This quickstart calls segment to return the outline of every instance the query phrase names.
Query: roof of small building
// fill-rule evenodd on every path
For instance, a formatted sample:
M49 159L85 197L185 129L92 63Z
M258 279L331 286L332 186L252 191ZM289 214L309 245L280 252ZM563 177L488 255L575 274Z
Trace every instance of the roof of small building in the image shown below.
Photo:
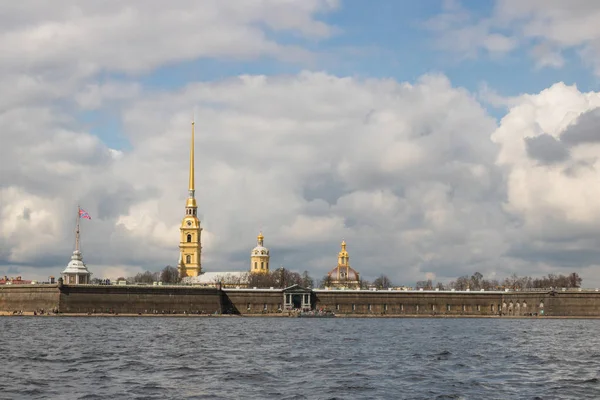
M248 272L240 271L228 271L224 272L205 272L198 276L194 277L187 277L183 278L182 283L198 284L214 284L219 282L228 283L234 283L233 281L244 284L248 282Z
M86 274L91 275L84 262L83 263L82 255L79 250L74 251L70 261L65 269L62 273L65 274Z

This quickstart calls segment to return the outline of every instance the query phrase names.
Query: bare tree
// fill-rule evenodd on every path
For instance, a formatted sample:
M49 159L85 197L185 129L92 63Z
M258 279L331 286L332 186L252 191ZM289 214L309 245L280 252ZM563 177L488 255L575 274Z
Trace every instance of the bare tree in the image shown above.
M470 288L473 290L477 290L481 289L481 284L483 279L483 275L481 273L477 272L475 272L471 277Z
M323 288L332 286L333 280L329 274L326 274L321 280L318 287Z
M416 287L417 289L432 290L433 288L433 283L431 279L427 280L419 281L416 283Z
M465 275L460 277L456 279L456 281L450 283L450 287L456 290L465 290L470 287L469 286L470 280L471 282L470 277Z
M178 269L169 265L168 264L160 273L160 280L164 283L173 284L178 283L182 280L181 279Z
M569 287L575 288L579 288L580 287L582 282L582 278L576 273L571 273L569 276Z
M368 289L371 284L370 282L361 278L360 277L359 284L359 289Z
M307 288L313 288L314 284L314 279L309 275L308 271L304 271L301 277L302 281L301 286Z
M127 283L139 283L150 284L158 280L159 276L159 273L155 272L145 271L146 272L136 274L134 277L131 277L127 278Z
M387 289L391 287L392 285L391 281L386 275L382 274L377 278L373 281L373 285L378 289Z

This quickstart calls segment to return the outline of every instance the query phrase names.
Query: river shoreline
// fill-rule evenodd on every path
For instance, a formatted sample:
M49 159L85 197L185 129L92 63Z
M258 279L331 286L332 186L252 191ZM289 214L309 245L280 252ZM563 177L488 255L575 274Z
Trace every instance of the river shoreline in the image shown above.
M131 317L154 318L258 318L298 318L297 314L270 313L266 314L241 314L237 315L233 314L137 314L127 313L123 314L103 313L96 313L92 314L82 313L39 314L35 315L31 312L24 312L21 314L13 314L12 312L0 311L0 317L39 317L43 318L60 317L86 317L90 318L99 317ZM485 318L502 319L600 319L600 316L519 316L477 315L424 315L410 314L376 315L344 314L338 314L332 318L429 318L454 319L458 318L477 319ZM324 318L317 316L304 316L301 318Z

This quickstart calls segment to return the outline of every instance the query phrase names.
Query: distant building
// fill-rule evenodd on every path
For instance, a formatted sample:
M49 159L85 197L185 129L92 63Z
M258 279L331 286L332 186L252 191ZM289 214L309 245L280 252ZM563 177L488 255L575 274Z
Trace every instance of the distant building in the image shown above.
M270 258L269 249L264 246L264 237L261 231L257 237L257 246L252 250L251 255L251 260L250 273L256 273L269 274L269 262Z
M329 281L327 286L333 287L355 289L360 289L360 276L358 272L349 266L349 255L346 249L346 242L342 240L341 246L341 250L338 255L338 265L331 271L328 274Z
M26 284L30 284L33 282L30 280L23 280L20 275L15 278L9 278L6 276L2 277L4 278L0 278L0 285L13 285Z

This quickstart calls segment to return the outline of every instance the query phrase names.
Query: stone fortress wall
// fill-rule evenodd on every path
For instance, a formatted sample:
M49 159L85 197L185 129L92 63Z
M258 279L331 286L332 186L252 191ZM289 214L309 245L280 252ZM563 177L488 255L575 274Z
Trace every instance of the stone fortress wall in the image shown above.
M188 286L94 285L17 285L0 287L0 311L8 312L58 309L62 313L94 313L151 314L184 313L267 314L279 313L284 307L285 290L279 289L224 289ZM532 314L543 316L600 317L600 292L590 290L482 292L359 290L311 290L310 296L313 309L327 309L339 315L438 316L489 316L501 314L511 316L523 316Z
M2 285L0 288L0 311L12 312L17 311L51 310L58 309L59 305L60 293L57 285Z

